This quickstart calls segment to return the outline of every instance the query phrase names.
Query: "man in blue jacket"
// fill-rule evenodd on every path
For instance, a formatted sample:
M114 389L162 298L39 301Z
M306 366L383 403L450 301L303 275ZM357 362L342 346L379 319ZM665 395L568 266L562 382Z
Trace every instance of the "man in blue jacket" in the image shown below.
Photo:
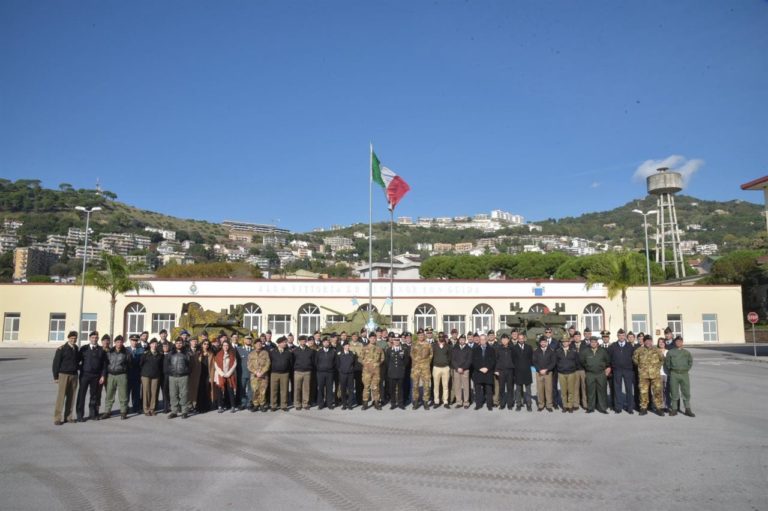
M613 397L614 413L619 414L623 410L630 414L634 414L634 364L633 359L634 347L631 343L627 342L625 331L621 328L617 333L618 340L610 345L608 349L611 362L611 370L613 377Z

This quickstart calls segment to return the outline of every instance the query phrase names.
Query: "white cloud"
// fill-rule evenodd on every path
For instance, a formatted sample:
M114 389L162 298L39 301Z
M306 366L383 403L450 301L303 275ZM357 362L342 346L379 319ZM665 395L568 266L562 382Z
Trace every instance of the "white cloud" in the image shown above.
M647 160L638 166L633 175L633 180L638 181L645 180L649 175L653 174L661 167L667 167L672 171L680 173L682 177L683 186L687 186L693 175L705 164L704 160L698 159L688 159L680 155L672 155L660 160Z
M593 181L590 186L590 187L594 189L594 188L598 188L601 184L601 183L597 181Z

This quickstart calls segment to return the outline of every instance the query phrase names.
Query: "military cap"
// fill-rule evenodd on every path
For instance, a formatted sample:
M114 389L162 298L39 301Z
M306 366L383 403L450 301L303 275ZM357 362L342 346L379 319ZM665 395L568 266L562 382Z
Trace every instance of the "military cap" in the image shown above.
M590 342L594 341L597 342L599 341L599 338L596 336L591 336L589 339Z
M423 333L426 331L422 328L419 328L416 333L419 334Z
M622 334L626 333L621 327L617 332L617 334Z
M75 331L70 331L67 336L68 339L73 337L76 338L78 337L78 333Z
M189 335L189 332L185 329L183 329L180 333L180 335Z
M105 340L105 339L109 340L110 338L109 334L104 334L101 338L101 340Z
M114 339L115 342L119 340L119 341L123 341L124 339L122 335L117 335Z
M139 335L135 334L131 334L129 337L129 340L132 341L138 341L139 339Z
M376 335L375 331L372 331L368 333L368 337L370 338L371 337L376 337Z
M584 328L584 333L587 334L587 333L591 333L591 329L589 327L585 327L587 328Z
M653 341L653 336L649 334L646 334L644 337L644 342L645 340L649 340Z
M506 338L507 339L509 339L509 335L505 333L501 335L500 339L502 339L502 340Z
M381 332L383 331L381 327L376 327L375 330L375 332Z
M388 337L391 338L395 338L396 336L397 335L393 332L389 332Z
M286 336L282 336L278 338L276 342L279 344L280 343L282 343L287 342L287 338Z
M495 335L495 331L492 329L487 332L488 335L493 334Z
M602 330L604 331L601 331L601 336L604 337L610 337L610 332L606 330Z
M427 328L426 326L425 332L433 332L433 328L428 326Z
M412 335L413 334L407 331L401 334L401 337L411 337Z
M259 343L259 344L262 343L262 339L259 337L258 337L254 339L254 344Z
M680 340L682 341L684 340L682 336L683 335L677 335L676 337L675 335L674 341Z
M250 333L249 333L244 336L244 339L251 339L252 341L253 337Z
M149 344L157 343L158 342L157 338L154 337L149 340Z
M99 334L97 330L96 332L95 330L90 332L89 337L92 336L97 336L97 338Z
M627 333L628 336L633 335L635 335L631 330L628 332Z
M330 334L330 338L338 337L339 335L339 334L335 332L331 332Z

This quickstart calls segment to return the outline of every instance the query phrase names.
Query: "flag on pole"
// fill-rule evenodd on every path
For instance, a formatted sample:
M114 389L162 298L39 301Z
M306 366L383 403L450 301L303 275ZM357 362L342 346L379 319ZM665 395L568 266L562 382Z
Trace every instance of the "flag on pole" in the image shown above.
M375 153L371 149L371 173L372 181L380 185L384 189L389 205L389 209L393 210L406 193L410 190L409 185L400 177L390 169L382 165Z

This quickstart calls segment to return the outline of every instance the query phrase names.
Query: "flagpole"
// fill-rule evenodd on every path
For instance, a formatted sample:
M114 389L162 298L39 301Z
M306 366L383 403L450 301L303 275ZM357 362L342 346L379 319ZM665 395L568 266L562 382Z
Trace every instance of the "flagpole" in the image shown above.
M390 301L390 321L392 321L393 315L393 303L394 299L393 290L394 275L393 256L393 215L394 207L393 208L390 203L390 270L390 291L389 295Z
M373 178L372 173L373 169L372 165L373 153L372 143L370 143L369 181L369 292L368 323L371 323L372 313L372 277L373 273L372 260L372 197L372 188Z

